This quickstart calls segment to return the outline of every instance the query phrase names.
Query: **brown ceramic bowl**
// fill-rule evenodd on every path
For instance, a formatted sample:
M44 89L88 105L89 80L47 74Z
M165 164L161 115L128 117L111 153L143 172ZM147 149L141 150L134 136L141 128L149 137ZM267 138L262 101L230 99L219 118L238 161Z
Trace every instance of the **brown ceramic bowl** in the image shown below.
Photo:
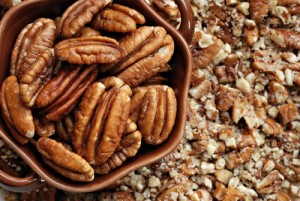
M58 174L44 164L42 158L33 146L29 144L23 145L18 144L11 136L4 122L2 117L0 117L0 136L17 154L21 156L37 175L31 175L25 178L15 178L8 175L4 172L0 170L0 182L2 187L12 191L24 191L32 189L40 185L40 178L44 179L49 184L59 189L72 192L92 192L103 188L111 184L126 175L130 172L159 160L176 148L183 134L186 117L186 102L188 90L190 82L191 67L191 57L188 46L193 34L193 25L191 8L187 0L178 0L176 1L180 9L182 17L182 22L179 31L175 29L163 19L143 0L115 0L114 2L129 6L138 10L145 15L148 25L159 25L164 27L173 38L175 42L175 52L170 63L172 70L170 76L171 85L176 93L178 104L177 115L175 125L168 139L160 145L153 147L150 146L142 148L135 157L129 159L120 167L112 171L106 175L96 175L92 182L84 183L71 181ZM1 51L0 60L0 84L9 75L10 57L14 43L21 29L38 18L43 17L47 17L54 18L61 15L66 8L74 2L74 0L32 0L30 1L25 1L10 10L3 18L0 25L0 47Z

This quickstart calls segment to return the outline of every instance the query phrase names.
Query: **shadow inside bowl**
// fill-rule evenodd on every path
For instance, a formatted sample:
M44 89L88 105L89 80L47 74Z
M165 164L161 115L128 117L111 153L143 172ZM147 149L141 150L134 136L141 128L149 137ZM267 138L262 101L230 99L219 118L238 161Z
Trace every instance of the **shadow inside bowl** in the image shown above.
M168 139L163 144L156 146L146 146L141 149L135 157L129 159L120 167L112 171L106 175L96 175L94 181L87 183L75 182L65 178L58 174L49 167L44 164L42 158L31 144L22 145L18 144L11 136L1 115L0 120L0 137L20 155L29 166L41 177L48 183L55 187L66 191L75 192L92 192L104 188L126 175L130 172L159 160L176 148L183 134L186 116L186 101L188 89L190 81L191 67L191 56L187 45L183 38L176 30L169 26L156 14L145 8L145 2L141 0L132 1L120 0L115 2L135 8L145 15L147 21L147 25L159 25L164 27L173 38L175 42L175 52L170 63L172 70L170 76L170 80L171 86L174 90L177 98L177 115L175 125ZM48 17L53 19L58 16L60 16L67 7L75 1L71 0L33 0L24 2L10 10L3 18L0 25L0 46L1 50L0 65L0 84L9 75L10 57L15 41L20 31L28 24L41 17Z

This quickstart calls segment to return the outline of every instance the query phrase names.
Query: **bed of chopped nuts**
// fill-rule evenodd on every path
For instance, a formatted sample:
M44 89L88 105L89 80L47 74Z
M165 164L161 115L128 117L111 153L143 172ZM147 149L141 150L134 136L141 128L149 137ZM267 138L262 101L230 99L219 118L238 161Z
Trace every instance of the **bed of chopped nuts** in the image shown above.
M196 23L194 39L191 48L193 54L194 66L191 87L189 91L187 122L184 137L176 150L161 161L131 173L106 190L111 193L98 192L95 196L99 200L159 200L205 200L255 200L259 201L270 200L300 200L300 160L299 153L300 143L299 139L300 125L299 110L300 102L299 88L300 84L300 0L190 0L194 14ZM172 0L156 1L156 5L174 5ZM76 195L78 200L89 200L88 196L80 199L80 195ZM74 195L69 195L69 200L75 200Z

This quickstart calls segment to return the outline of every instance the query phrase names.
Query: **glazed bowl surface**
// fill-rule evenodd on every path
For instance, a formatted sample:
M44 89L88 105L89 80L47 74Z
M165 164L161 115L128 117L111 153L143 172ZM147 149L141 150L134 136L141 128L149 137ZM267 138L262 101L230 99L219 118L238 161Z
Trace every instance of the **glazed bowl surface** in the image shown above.
M182 22L179 31L175 29L163 19L143 0L128 1L124 0L117 0L113 2L129 6L138 10L146 17L148 25L156 25L163 26L173 38L175 43L175 52L170 63L172 70L169 76L171 86L174 90L177 98L177 115L175 125L168 139L163 143L157 146L144 146L135 157L129 159L120 167L112 171L106 175L96 175L93 181L86 183L72 181L63 177L44 164L41 156L31 144L21 145L16 142L10 134L1 114L0 121L0 138L14 150L31 168L37 174L24 178L14 178L7 175L4 171L0 171L0 180L2 187L12 191L24 191L32 189L40 185L40 177L49 184L59 189L71 192L92 192L107 187L130 172L142 167L153 163L161 159L175 149L179 143L183 134L186 117L186 102L190 79L192 65L191 56L188 46L193 34L192 13L189 7L188 1L176 1L179 6L182 17ZM8 11L2 20L0 26L0 47L1 51L0 60L0 84L2 84L5 78L9 75L10 59L11 53L16 39L20 31L28 24L41 17L54 18L61 15L66 8L74 2L74 0L32 0L30 1L25 1Z

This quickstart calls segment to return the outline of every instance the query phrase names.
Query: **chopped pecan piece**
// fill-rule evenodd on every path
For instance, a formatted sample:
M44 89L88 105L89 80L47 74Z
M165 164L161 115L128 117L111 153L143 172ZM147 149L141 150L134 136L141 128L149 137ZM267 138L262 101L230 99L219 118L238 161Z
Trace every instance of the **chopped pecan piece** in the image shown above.
M106 174L110 172L112 170L122 165L127 158L135 156L141 145L142 136L140 132L136 130L137 128L136 124L129 119L128 118L126 128L122 136L120 143L116 149L114 153L106 162L99 166L95 166L94 169L96 173L101 174Z
M277 5L280 6L288 6L293 4L297 5L298 4L299 6L300 2L297 0L278 0Z
M175 121L177 108L177 104L175 94L172 88L164 86L159 87L161 88L150 88L144 95L142 102L140 106L140 110L138 120L138 127L141 132L144 139L146 143L156 145L161 143L166 140L173 128Z
M249 11L250 9L251 18L258 24L267 16L269 9L269 4L270 0L250 0L250 6Z
M88 23L92 20L93 16L101 9L105 7L108 4L112 2L112 0L78 0L66 9L61 18L58 24L58 34L62 36L62 37L69 38L76 34L76 33Z
M241 149L239 153L237 152L232 152L226 155L225 154L225 159L227 163L227 168L229 169L233 169L241 165L250 160L251 156L254 151L254 147L247 147L242 149Z
M75 114L75 120L74 131L72 139L72 143L76 152L86 158L88 162L94 165L100 165L107 161L112 156L119 144L126 125L126 122L128 118L130 109L130 98L132 93L130 88L119 79L114 77L111 77L100 80L103 84L96 82L89 87L83 97L78 109ZM104 83L105 89L103 86Z
M16 75L19 81L24 75L27 70L31 67L36 62L38 63L34 65L39 65L42 59L43 58L39 58L45 51L50 51L54 44L56 27L54 21L50 19L43 18L39 18L34 22L26 26L19 34L15 44L12 53L11 58L10 75ZM51 57L50 55L41 56L45 58ZM45 59L48 64L49 59ZM35 61L39 59L39 61Z
M268 85L269 95L269 99L268 99L270 103L275 105L284 104L287 99L288 99L289 95L289 93L287 89L281 84L275 81L270 81Z
M119 43L114 39L102 36L91 36L89 37L72 38L64 40L59 43L55 45L55 52L57 55L58 59L62 60L66 60L69 64L81 64L79 65L88 64L97 64L97 63L101 64L110 63L114 62L122 57L123 57L124 51L123 49L119 47Z
M228 188L227 188L222 184L221 183L217 183L216 188L213 194L216 199L218 200L227 201L233 201L244 200L244 196L245 197L239 190L232 186L230 184Z
M219 83L223 84L233 82L237 79L237 75L233 67L227 66L222 66L218 67L215 67L214 70L216 76L217 76Z
M300 34L297 32L293 31L290 29L271 29L269 35L272 41L281 47L285 48L292 47L290 48L300 49Z
M36 107L43 108L43 112L46 113L46 117L50 120L59 121L65 116L69 114L74 108L78 100L84 92L87 87L96 79L98 73L96 65L91 65L87 66L66 66L53 78L48 82L40 92L36 99Z
M124 191L120 192L112 192L114 193L106 192L100 193L99 197L98 195L98 199L99 201L102 200L121 201L135 201L135 199L131 193Z
M81 181L86 182L94 180L94 172L93 168L89 165L87 161L79 155L73 152L68 149L62 144L54 140L45 137L41 137L36 144L37 149L43 157L44 162L54 169L56 171L62 175L72 180L77 181Z
M124 33L129 32L136 30L137 26L137 24L144 24L146 21L143 15L136 10L123 5L115 4L110 4L108 7L100 11L95 17L92 23L93 28L107 31L112 32L120 32Z
M30 108L26 107L20 99L19 86L16 76L8 76L4 81L1 87L1 104L2 114L9 128L11 127L15 132L12 131L11 134L15 137L17 141L23 144L27 142L27 138L32 138L35 133L35 128L32 113Z
M256 25L254 28L244 28L244 31L246 39L247 44L251 47L256 43L259 37L259 31Z
M273 170L275 171L270 172L266 177L259 182L257 183L256 188L258 193L268 193L277 192L275 191L279 190L281 184L283 180L283 178L277 170Z
M216 95L216 105L219 110L223 111L227 111L233 106L234 102L238 96L239 95L239 91L233 88L228 87L223 85L220 85Z
M293 103L287 103L289 104L285 104L278 107L281 120L283 124L284 125L299 118L298 111L298 110L297 106Z
M278 136L279 135L283 134L283 127L278 123L272 119L268 118L264 121L263 127L262 125L262 130L265 134L270 135Z

